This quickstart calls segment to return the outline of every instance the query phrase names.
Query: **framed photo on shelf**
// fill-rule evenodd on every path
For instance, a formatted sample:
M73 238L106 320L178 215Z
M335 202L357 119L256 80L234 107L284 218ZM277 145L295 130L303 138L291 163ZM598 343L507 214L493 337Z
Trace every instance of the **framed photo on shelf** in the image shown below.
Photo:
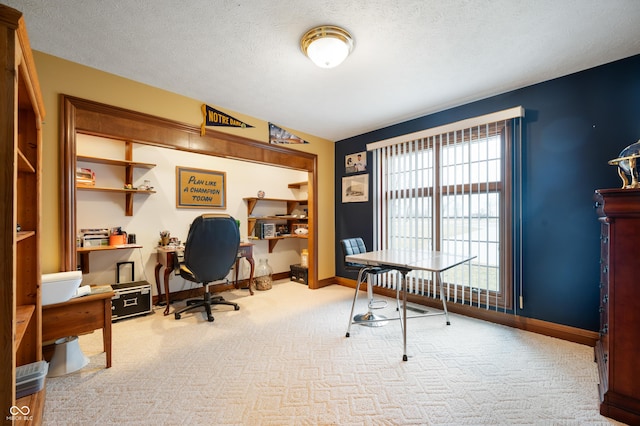
M263 225L262 223L263 231L263 238L271 238L276 237L276 225L272 223L264 223Z
M290 234L289 230L289 226L286 224L278 224L276 230L277 236L289 235Z

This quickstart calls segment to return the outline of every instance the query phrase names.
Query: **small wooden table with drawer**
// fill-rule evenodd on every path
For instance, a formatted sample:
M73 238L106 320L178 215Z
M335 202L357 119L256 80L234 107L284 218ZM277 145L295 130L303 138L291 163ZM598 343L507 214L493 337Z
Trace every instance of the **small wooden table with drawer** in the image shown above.
M43 306L42 311L43 315L42 324L42 342L47 342L70 336L75 336L88 333L101 328L103 333L103 345L106 356L106 368L110 368L112 364L112 331L111 298L115 295L110 286L98 286L91 289L92 293L82 297L74 298L66 302Z

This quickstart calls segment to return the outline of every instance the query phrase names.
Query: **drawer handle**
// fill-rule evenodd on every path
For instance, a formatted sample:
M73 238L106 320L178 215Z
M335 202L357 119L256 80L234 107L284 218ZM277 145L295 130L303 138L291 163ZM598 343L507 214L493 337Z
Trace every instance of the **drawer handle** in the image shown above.
M124 302L123 307L137 306L138 304L137 297L135 298L129 299L125 299Z

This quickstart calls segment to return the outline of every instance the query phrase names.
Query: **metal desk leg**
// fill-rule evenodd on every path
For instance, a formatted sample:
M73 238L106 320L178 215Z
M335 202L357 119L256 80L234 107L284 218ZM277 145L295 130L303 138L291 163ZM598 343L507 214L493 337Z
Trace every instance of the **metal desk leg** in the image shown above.
M349 317L349 321L348 328L346 333L346 337L350 337L350 329L353 322L353 314L359 290L362 283L362 277L365 275L369 268L362 268L359 272L356 284L354 296L350 313Z
M406 276L408 272L404 270L400 271L402 275L403 306L402 328L403 332L403 361L408 361L407 350L407 343L406 345L407 337L407 285L406 281L407 277Z
M439 289L440 287L440 295L443 305L446 321L446 325L450 325L450 322L446 303L446 299L444 295L442 276L442 272L438 272L437 274Z

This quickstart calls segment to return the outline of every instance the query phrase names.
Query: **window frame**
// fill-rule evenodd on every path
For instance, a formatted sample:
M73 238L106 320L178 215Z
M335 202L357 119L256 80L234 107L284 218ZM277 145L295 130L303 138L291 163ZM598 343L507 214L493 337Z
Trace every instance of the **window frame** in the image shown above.
M513 309L514 286L511 280L513 276L513 196L513 147L515 126L511 119L478 125L464 130L457 130L426 137L421 141L420 151L433 149L433 185L409 188L391 188L376 196L386 205L373 206L379 210L373 222L381 239L388 246L392 237L386 225L383 211L388 211L390 202L399 199L417 199L427 197L432 197L430 217L433 222L432 237L434 250L441 250L442 244L444 213L442 209L443 197L461 195L497 193L500 205L498 222L499 226L498 292L477 286L453 283L443 279L445 295L451 301L468 305L487 308L509 310ZM500 137L500 180L483 182L455 183L443 187L443 150L445 146L468 143L494 136ZM440 294L435 278L432 274L422 285L418 282L421 278L411 276L409 285L411 289L429 288L427 297ZM385 161L392 161L394 156L407 154L407 150L403 148L392 151ZM385 174L386 165L376 172ZM461 164L468 164L474 161L471 157ZM408 161L413 162L417 153L413 153ZM465 220L473 220L471 211ZM473 268L473 261L469 267Z

